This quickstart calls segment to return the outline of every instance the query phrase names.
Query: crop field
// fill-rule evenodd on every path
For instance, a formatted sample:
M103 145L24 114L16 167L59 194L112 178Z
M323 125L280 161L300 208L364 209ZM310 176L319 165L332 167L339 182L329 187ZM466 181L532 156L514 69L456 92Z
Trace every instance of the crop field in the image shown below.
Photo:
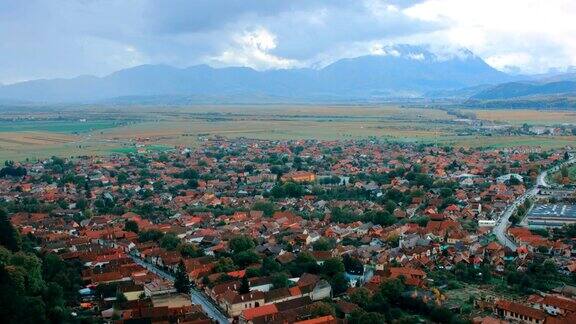
M241 137L278 140L301 139L313 139L328 140L366 138L416 143L435 143L445 145L498 148L516 146L540 146L546 148L555 148L576 144L576 137L458 135L466 132L470 126L458 123L455 116L448 114L445 110L428 108L405 108L394 106L220 106L85 108L60 112L28 112L20 116L13 114L0 121L0 161L47 158L53 155L63 156L96 155L137 152L137 146L143 146L149 151L169 149L178 146L196 146L203 137L218 135L233 138ZM512 123L537 122L554 123L559 120L576 123L576 117L573 113L523 110L506 111L496 110L476 110L478 118Z
M46 131L47 132L64 133L68 134L75 133L83 133L116 127L117 123L110 121L94 121L86 122L49 120L31 121L0 121L0 133L7 132Z
M479 119L494 121L507 122L514 125L530 124L545 125L554 125L566 123L572 124L576 124L576 112L566 111L531 110L529 109L514 109L512 110L474 110L474 111Z

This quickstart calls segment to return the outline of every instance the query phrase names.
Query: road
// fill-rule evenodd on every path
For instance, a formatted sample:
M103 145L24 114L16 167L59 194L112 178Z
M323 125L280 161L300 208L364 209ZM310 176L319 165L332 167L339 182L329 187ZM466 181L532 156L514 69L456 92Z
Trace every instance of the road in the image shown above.
M546 178L549 172L555 172L562 166L576 162L576 158L572 158L559 165L544 171L539 174L537 178L536 185L525 193L525 194L519 197L506 209L497 222L495 227L493 228L493 232L500 243L514 251L516 250L517 246L506 234L507 229L509 225L509 219L520 205L527 199L533 198L538 192L539 188L544 187L549 187L546 181Z
M206 314L210 317L215 320L220 324L227 324L231 322L211 301L204 293L192 287L191 292L191 299L194 304L200 305ZM167 280L173 282L174 280L174 276L167 272L160 269L153 265L148 263L141 259L135 256L131 255L130 256L136 263L141 265L150 271Z

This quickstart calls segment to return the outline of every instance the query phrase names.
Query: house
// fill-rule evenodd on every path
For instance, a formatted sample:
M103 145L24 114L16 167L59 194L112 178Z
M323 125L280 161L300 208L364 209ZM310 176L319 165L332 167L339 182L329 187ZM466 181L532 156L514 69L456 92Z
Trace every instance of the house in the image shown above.
M303 171L296 171L285 174L281 177L281 181L285 182L290 181L301 183L302 182L314 182L316 178L315 174L311 172Z
M516 321L526 323L531 323L538 324L543 323L546 318L546 314L544 311L513 302L505 300L498 300L496 303L495 308L498 315L502 317L506 320L512 321Z
M324 316L307 320L295 322L294 324L335 324L339 322L331 315L326 315L328 316Z
M269 322L273 321L278 313L278 310L275 304L270 304L252 308L243 310L239 318L239 323L254 323L254 319L258 319L258 322Z
M538 309L541 309L552 315L563 315L569 313L576 313L576 301L565 297L561 297L553 295L547 295L542 298L534 302L533 306Z
M236 317L240 315L242 311L248 309L258 307L265 304L265 294L260 291L253 291L243 294L239 294L235 291L231 290L228 290L220 296L220 305L227 313L231 317Z

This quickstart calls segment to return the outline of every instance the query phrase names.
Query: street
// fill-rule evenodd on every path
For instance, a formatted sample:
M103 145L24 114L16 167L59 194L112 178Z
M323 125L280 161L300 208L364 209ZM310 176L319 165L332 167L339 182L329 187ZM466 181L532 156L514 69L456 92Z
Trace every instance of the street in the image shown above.
M494 233L500 243L514 251L516 250L517 246L506 234L507 229L509 225L509 219L520 205L524 203L525 200L533 198L538 192L539 188L544 187L549 187L546 181L546 179L548 172L554 172L564 165L575 163L576 159L572 158L570 160L566 161L559 165L544 171L539 174L537 178L536 185L521 196L519 197L506 209L498 220L493 230Z
M210 317L215 320L220 324L226 324L230 323L229 319L215 306L203 292L199 291L194 288L191 288L191 299L194 304L200 305L206 314ZM173 282L175 278L170 274L160 269L153 265L148 263L143 260L132 255L129 255L136 263L141 265L150 271L167 280Z

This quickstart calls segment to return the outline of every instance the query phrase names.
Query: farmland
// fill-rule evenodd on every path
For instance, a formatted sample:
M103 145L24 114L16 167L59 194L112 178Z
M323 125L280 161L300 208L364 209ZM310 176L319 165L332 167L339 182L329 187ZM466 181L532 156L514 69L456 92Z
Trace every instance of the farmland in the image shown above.
M514 110L476 110L475 112L478 118L486 120L507 122L513 124L520 125L525 123L531 125L552 125L565 123L576 124L576 112L570 111L552 111L542 110L520 109Z
M52 155L71 156L137 152L136 146L152 150L172 148L176 146L195 146L204 138L210 136L243 137L274 140L307 139L332 140L361 138L418 143L435 143L445 145L497 148L515 146L540 146L546 148L555 148L571 145L576 141L576 137L570 136L555 137L549 136L486 136L468 133L470 126L457 122L457 117L444 110L428 108L403 108L396 106L214 106L170 107L66 108L66 119L62 119L56 110L7 114L0 121L0 160L12 159L16 160L44 158ZM528 110L479 110L473 112L482 120L514 124L551 125L563 123L576 124L576 113Z

